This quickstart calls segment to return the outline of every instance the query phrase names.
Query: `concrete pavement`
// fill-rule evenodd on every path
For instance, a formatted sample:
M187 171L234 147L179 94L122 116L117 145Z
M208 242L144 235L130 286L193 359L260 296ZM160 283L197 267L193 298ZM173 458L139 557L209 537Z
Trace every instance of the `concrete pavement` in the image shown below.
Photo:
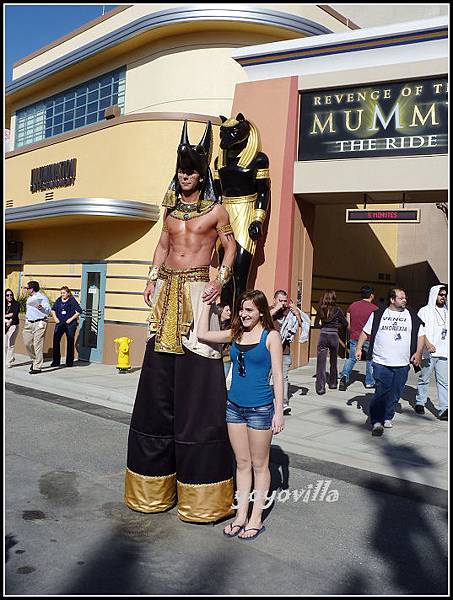
M129 413L9 383L5 400L5 587L6 596L71 596L202 595L308 595L345 595L430 596L448 594L448 534L446 506L415 495L417 484L284 452L276 436L271 447L271 490L278 492L275 504L265 511L266 532L252 543L222 536L223 523L200 525L179 521L176 508L161 514L141 514L128 509L124 502L124 479ZM356 483L348 481L352 471L362 473L363 480ZM327 495L313 493L321 485L329 490ZM335 476L326 475L327 465L333 465ZM373 477L378 485L370 490L369 482Z
M382 438L372 437L366 424L368 403L373 394L363 386L363 375L353 371L356 378L346 391L330 390L323 396L316 395L314 388L315 361L312 359L309 365L290 371L290 404L293 412L287 417L285 431L275 438L282 450L294 457L304 457L304 469L313 461L313 472L319 473L323 464L324 474L333 477L343 471L344 479L373 481L373 476L388 477L412 483L414 491L419 486L439 491L448 489L448 422L439 421L429 408L424 416L417 415L411 406L415 400L416 378L412 370L402 396L400 412L396 415L393 429L386 429ZM52 368L45 366L41 374L30 375L28 357L18 355L14 366L6 371L6 382L131 413L141 368L136 367L126 374L119 374L115 366L76 361L73 368ZM428 396L436 401L437 394L432 383Z

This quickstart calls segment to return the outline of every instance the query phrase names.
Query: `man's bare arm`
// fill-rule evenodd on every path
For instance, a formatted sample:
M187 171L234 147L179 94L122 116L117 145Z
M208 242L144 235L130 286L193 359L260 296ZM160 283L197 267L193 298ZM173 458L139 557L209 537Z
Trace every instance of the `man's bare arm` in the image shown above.
M165 226L165 216L164 219L164 225L157 245L153 257L152 265L150 269L149 277L153 270L163 265L168 255L170 248L170 241L169 234ZM152 296L155 288L155 280L148 280L147 285L144 291L144 297L146 304L150 305Z
M356 347L356 359L359 360L361 359L362 350L363 344L366 342L368 335L362 330L358 339Z
M233 232L230 225L229 216L226 210L223 206L219 205L215 209L218 217L216 227L224 251L224 255L222 263L219 268L219 274L216 279L208 283L203 294L203 301L209 304L213 303L220 294L223 284L219 276L225 269L222 270L222 267L226 267L231 270L236 257L236 243Z

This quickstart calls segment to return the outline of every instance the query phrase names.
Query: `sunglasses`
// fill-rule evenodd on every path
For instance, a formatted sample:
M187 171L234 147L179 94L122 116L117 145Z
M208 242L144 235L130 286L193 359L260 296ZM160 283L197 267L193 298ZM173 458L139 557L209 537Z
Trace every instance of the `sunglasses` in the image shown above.
M8 297L9 296L11 296L12 298L13 294L9 293L4 294Z
M447 294L445 293L441 293L439 294L438 295L438 296L445 297L447 297Z
M240 351L238 355L238 368L239 374L241 377L245 377L246 372L245 365L245 356L244 352Z

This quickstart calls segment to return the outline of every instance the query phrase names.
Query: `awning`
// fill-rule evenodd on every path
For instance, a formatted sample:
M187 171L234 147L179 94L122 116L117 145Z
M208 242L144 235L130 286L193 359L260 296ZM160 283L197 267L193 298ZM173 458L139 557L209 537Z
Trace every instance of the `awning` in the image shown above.
M161 214L159 205L129 200L105 198L69 198L61 200L52 200L5 210L5 224L7 229L40 228L44 226L62 226L67 224L130 220L148 222L156 222Z

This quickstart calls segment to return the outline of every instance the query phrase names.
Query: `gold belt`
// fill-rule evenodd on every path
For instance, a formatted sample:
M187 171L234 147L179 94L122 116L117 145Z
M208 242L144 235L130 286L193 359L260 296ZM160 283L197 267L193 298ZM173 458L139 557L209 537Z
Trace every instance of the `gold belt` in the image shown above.
M245 196L234 197L230 197L222 196L222 203L225 204L230 204L247 203L254 202L257 198L257 193L254 194Z
M184 354L182 343L182 337L188 333L193 323L193 314L189 282L209 282L209 266L197 267L189 269L172 269L161 265L157 279L164 282L149 316L150 332L156 332L155 351L177 354Z

